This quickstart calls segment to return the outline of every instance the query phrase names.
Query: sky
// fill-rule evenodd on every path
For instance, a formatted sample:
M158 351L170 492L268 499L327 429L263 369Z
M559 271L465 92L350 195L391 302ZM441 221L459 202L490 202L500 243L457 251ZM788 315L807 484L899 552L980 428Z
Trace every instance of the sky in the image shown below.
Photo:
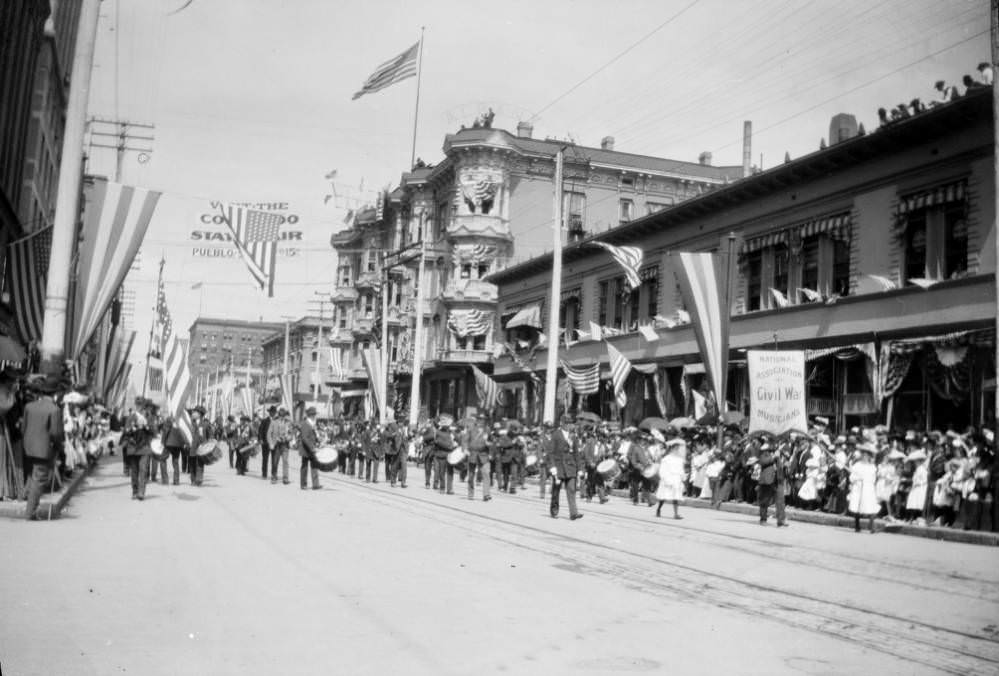
M869 131L877 127L877 108L932 96L934 80L956 83L989 57L988 3L981 0L636 0L454 1L202 0L174 0L105 0L102 4L88 115L155 125L151 154L126 153L120 180L164 192L143 246L139 268L129 278L137 293L136 326L142 336L151 322L159 258L163 257L167 299L177 328L183 332L198 315L277 321L315 311L316 293L331 288L336 267L329 234L341 229L347 207L372 199L379 188L395 186L410 160L417 80L411 79L354 101L351 96L376 66L414 44L425 27L416 154L431 164L441 160L444 137L492 107L496 126L515 132L518 120L532 120L535 138L556 137L595 147L609 134L621 151L692 161L703 151L712 151L714 164L741 165L743 120L753 121L753 164L766 168L817 150L834 113L853 113ZM256 289L239 258L208 257L193 232L220 232L224 226L201 223L214 201L282 203L302 239L286 246L295 252L278 258L276 297L269 299ZM90 172L114 177L113 150L90 148Z

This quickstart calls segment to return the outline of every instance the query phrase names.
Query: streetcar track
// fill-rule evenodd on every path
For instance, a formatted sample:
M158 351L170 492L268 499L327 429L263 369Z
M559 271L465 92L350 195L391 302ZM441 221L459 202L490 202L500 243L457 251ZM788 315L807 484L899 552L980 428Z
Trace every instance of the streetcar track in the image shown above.
M585 569L597 576L647 592L654 586L657 594L729 609L830 636L874 650L955 674L994 673L999 662L999 642L991 638L841 602L814 597L803 593L739 579L595 541L524 524L407 494L383 490L372 491L341 478L338 483L349 486L386 506L402 502L414 505L428 518L441 522L441 511L449 515L448 525L483 536L483 532L465 521L454 521L454 515L474 516L510 533L489 532L490 538ZM634 566L625 566L598 551L631 557L647 565L640 575ZM961 660L978 662L972 672ZM522 542L525 535L534 537L534 544ZM575 551L571 559L565 548L568 543ZM972 645L956 646L955 639ZM795 607L779 598L792 599ZM754 592L771 598L753 597ZM647 564L654 564L660 568L649 568ZM552 544L553 537L561 546Z

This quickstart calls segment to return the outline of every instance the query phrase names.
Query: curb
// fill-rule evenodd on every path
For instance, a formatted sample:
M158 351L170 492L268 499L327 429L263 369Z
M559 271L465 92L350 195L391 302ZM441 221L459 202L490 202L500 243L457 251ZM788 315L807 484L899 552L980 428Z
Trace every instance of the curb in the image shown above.
M88 463L83 469L75 471L69 482L64 484L62 492L46 495L40 500L36 513L40 515L39 520L49 520L58 519L69 501L98 464L96 458L88 458ZM0 517L19 519L25 519L26 513L26 502L18 500L0 502Z
M999 533L930 526L920 526L904 523L889 523L880 518L875 520L875 531L879 532L975 545L999 547ZM802 510L792 507L786 507L786 520L832 527L854 529L854 519L849 516ZM725 502L720 505L720 511L745 515L758 518L759 512L755 504ZM707 499L687 497L680 503L685 507L700 509L714 509ZM626 500L630 499L629 491L619 489L612 489L609 495ZM531 477L527 481L537 485L537 477ZM862 526L866 525L862 518Z

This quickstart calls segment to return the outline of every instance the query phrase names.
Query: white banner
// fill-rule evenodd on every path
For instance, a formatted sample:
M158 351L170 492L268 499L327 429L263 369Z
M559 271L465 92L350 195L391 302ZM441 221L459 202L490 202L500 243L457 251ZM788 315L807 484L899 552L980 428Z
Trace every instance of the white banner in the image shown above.
M750 386L750 417L749 432L764 431L777 435L792 430L807 431L805 387L805 363L803 351L752 351L747 352Z

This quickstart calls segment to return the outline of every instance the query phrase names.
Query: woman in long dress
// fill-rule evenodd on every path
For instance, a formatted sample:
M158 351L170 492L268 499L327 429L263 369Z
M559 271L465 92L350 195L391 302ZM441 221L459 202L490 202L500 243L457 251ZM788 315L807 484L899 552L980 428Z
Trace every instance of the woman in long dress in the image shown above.
M686 443L681 439L677 438L666 441L666 448L667 452L660 462L659 471L659 485L656 492L656 497L658 501L656 516L660 518L662 507L667 500L673 503L674 519L682 519L678 510L679 501L683 498L683 490L685 475L684 467L686 451Z
M925 502L928 485L928 472L927 453L922 449L918 449L907 456L906 461L913 464L913 468L911 488L908 494L906 504L906 518L910 521L921 517Z
M876 451L870 444L859 444L856 449L860 452L860 456L850 469L849 479L848 510L854 515L855 532L860 532L861 528L860 523L861 517L867 517L870 532L874 534L874 519L880 509L876 488L877 470L873 462Z

